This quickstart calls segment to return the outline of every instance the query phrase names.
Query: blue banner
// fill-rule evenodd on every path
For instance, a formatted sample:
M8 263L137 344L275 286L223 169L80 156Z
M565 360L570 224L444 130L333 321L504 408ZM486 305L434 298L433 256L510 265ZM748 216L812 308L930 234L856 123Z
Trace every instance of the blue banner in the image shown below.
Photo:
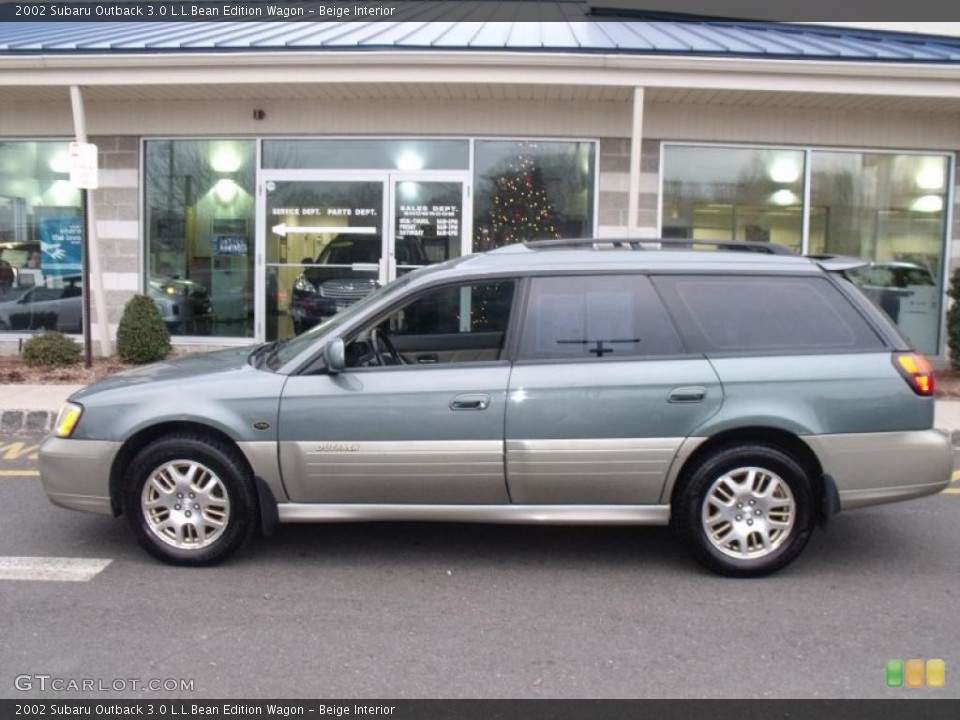
M80 275L82 271L82 223L79 215L56 217L45 217L38 219L38 227L41 244L41 266L45 276L61 276Z

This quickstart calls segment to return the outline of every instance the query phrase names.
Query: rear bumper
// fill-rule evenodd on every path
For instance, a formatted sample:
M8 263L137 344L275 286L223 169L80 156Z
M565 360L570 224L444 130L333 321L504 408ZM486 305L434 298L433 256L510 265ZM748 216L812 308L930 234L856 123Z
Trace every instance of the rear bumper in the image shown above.
M49 436L41 446L39 453L40 477L44 490L53 504L66 508L101 514L112 515L109 486L110 470L114 459L121 446L120 442L63 439Z
M950 484L953 465L953 451L949 438L935 430L921 431L811 436L804 438L819 458L825 473L829 474L836 483L841 509L845 510L925 496L940 492Z

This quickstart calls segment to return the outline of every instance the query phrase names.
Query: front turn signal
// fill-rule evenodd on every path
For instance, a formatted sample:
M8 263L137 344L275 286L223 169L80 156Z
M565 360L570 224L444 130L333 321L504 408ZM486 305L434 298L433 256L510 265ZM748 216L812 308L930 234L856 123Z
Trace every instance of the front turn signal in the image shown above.
M935 380L933 368L925 357L918 353L909 352L905 353L894 353L893 358L894 365L916 394L923 396L933 396L935 392Z
M55 435L60 438L69 438L74 431L79 421L83 411L83 407L75 403L66 403L62 408L57 419L54 430Z

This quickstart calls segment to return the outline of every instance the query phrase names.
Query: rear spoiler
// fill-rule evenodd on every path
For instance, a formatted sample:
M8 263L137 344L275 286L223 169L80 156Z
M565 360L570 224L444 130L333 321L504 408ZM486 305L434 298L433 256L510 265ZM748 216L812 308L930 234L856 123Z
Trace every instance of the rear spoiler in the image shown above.
M811 254L804 256L816 262L823 269L829 272L842 273L869 265L869 261L862 259L849 256L822 254Z

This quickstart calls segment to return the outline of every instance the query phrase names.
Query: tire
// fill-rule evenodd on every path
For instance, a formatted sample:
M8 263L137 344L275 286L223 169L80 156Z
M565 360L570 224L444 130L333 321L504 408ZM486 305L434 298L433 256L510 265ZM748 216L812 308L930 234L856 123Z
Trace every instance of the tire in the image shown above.
M140 545L156 558L173 565L194 566L211 565L222 561L245 544L253 534L257 525L258 509L252 477L238 450L225 442L193 433L178 433L165 436L149 444L135 456L126 474L123 498L123 509Z
M736 577L759 577L780 570L794 560L807 544L813 528L813 494L811 478L801 464L789 454L774 446L751 443L718 448L702 459L685 474L673 502L673 525L683 544L700 563L718 574Z

